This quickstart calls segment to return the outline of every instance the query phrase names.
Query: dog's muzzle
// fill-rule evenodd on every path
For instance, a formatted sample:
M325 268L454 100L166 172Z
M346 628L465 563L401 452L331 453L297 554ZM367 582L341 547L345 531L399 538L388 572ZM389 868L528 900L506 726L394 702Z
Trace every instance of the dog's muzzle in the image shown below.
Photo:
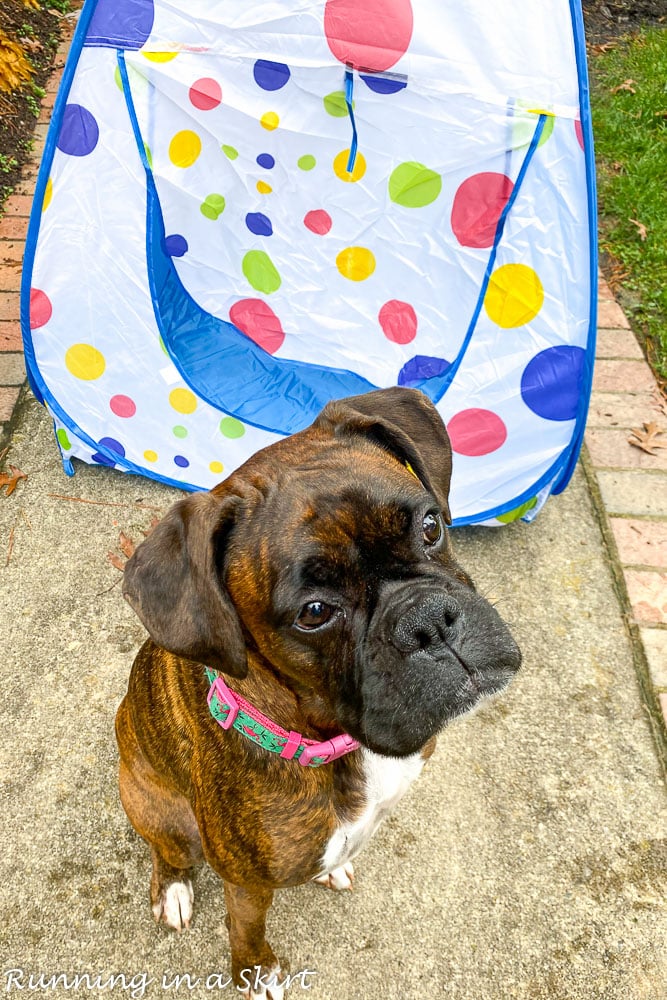
M461 583L447 580L447 585L401 584L384 593L372 618L357 658L358 704L343 707L342 717L349 732L371 749L389 756L402 756L416 752L451 719L468 711L482 698L502 690L520 666L521 654L507 627L495 609L475 592Z

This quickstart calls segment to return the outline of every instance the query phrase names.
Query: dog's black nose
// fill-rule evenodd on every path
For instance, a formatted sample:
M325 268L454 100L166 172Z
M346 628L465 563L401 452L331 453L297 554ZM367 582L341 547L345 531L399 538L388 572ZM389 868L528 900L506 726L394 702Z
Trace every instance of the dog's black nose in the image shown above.
M415 601L399 615L393 630L392 643L401 653L408 654L422 651L434 654L452 640L461 611L459 604L449 595L442 593L431 593Z

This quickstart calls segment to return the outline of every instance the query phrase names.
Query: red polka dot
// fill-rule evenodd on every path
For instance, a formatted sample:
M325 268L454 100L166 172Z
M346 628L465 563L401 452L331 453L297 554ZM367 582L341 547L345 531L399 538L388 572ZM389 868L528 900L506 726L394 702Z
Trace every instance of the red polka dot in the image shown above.
M476 457L490 454L501 447L507 438L507 429L501 418L491 411L483 409L471 408L458 413L446 424L453 451L459 454L472 457Z
M507 175L491 172L484 172L473 175L461 183L455 195L451 215L451 225L456 238L462 246L474 248L487 248L493 245L500 217L513 191L513 183Z
M409 0L327 0L324 15L324 29L328 44L334 56L345 65L350 65L358 71L381 72L393 66L407 50L412 36L413 24L412 6Z
M112 397L109 404L112 411L115 415L124 418L129 418L135 415L136 411L136 405L132 399L124 395L120 394Z
M230 319L242 332L270 354L278 350L284 341L284 333L279 319L269 306L261 299L244 299L234 304L230 309Z
M579 144L582 150L584 150L584 141L583 130L582 125L580 120L575 119L574 123L575 131L576 136Z
M319 235L326 235L330 230L332 226L332 220L329 214L324 210L313 210L308 212L304 218L304 225L312 232Z
M415 339L417 332L417 317L412 305L398 300L390 300L381 307L378 317L380 325L387 339L397 344L406 344Z
M191 102L196 109L207 111L216 107L221 103L222 97L222 91L220 85L215 79L209 78L200 78L190 87L189 96Z
M52 313L52 305L47 295L41 290L33 287L30 292L30 328L34 329L42 327L50 320Z

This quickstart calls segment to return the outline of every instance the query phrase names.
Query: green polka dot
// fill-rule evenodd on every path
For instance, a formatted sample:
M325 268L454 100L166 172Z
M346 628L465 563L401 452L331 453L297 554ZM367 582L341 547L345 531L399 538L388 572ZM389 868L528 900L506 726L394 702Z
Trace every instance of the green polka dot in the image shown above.
M222 419L219 426L220 432L227 438L233 439L242 437L245 433L245 427L238 419L230 416L227 416Z
M152 154L150 148L147 144L144 144L144 150L147 162L150 169L153 167Z
M224 210L225 206L225 198L219 194L208 194L200 207L201 213L208 219L215 221Z
M168 357L169 357L169 355L163 340L161 336L159 336L159 341L160 347L164 354Z
M389 178L389 195L392 201L402 206L412 208L419 208L430 204L435 201L441 192L442 182L440 175L421 164L416 162L405 162L396 167Z
M173 427L173 434L178 438L183 438L187 437L188 433L187 429L181 425L177 425Z
M556 117L546 109L541 109L528 106L526 102L519 102L517 106L513 120L513 142L514 148L520 148L528 146L533 139L538 123L538 115L544 113L546 116L538 144L539 149L550 137L553 132Z
M66 430L63 428L59 428L57 431L57 437L58 441L62 448L66 450L70 450L72 446L69 440Z
M520 519L523 515L536 506L537 502L537 498L535 497L530 499L523 504L516 508L503 514L496 516L498 521L504 524L508 524Z
M324 108L328 114L334 117L346 117L348 112L344 91L335 91L325 96L323 99Z
M239 154L237 149L230 145L225 145L223 144L221 148L225 155L231 160L235 160Z
M268 294L277 291L281 284L280 275L266 252L257 250L253 250L246 253L242 262L243 273L250 284L255 290Z
M303 170L306 171L312 170L316 164L316 158L312 155L308 154L299 158L297 162L298 167Z

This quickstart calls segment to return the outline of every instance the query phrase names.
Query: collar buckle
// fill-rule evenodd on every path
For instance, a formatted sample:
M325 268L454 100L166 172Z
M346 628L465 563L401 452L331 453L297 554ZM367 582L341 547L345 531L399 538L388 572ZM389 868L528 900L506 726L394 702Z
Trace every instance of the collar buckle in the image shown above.
M326 759L317 763L329 763L350 752L359 748L360 743L352 738L349 734L344 733L322 742L306 745L298 759L299 763L303 766L309 766L315 757L325 757Z
M225 730L231 729L238 714L240 706L234 695L224 682L219 674L211 684L207 698L209 708L221 727ZM220 706L229 706L229 710L225 719L221 718L218 712L215 712L211 703L214 697L216 697Z

